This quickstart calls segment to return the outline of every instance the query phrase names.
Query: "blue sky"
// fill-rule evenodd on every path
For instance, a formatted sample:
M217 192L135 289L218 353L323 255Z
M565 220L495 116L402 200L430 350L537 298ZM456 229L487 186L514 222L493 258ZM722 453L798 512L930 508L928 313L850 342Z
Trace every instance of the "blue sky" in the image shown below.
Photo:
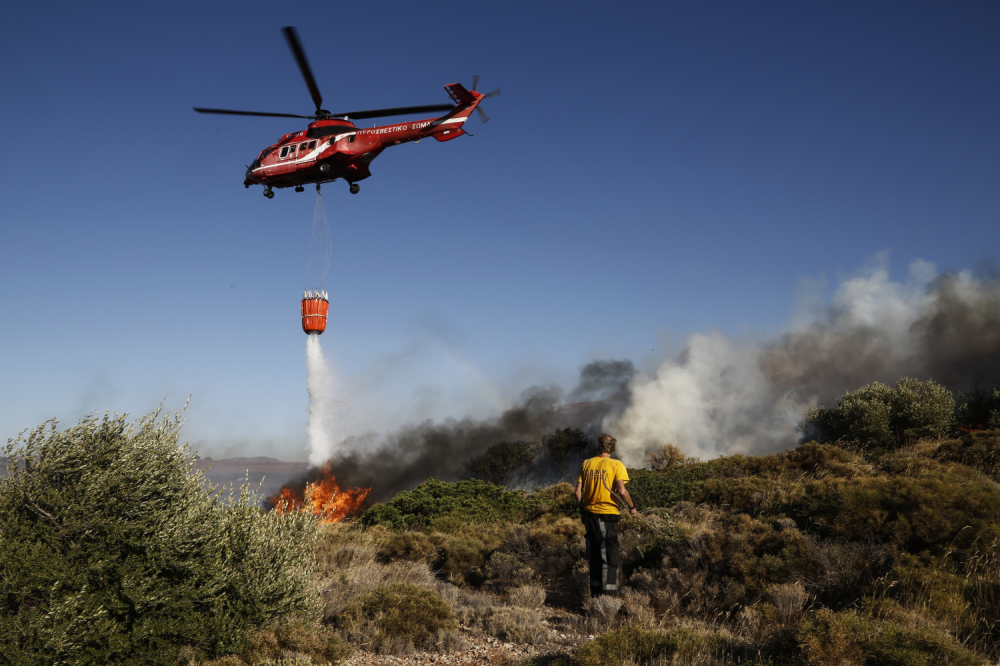
M914 258L933 262L942 270L970 270L993 262L1000 235L1000 12L997 3L469 3L448 9L403 3L79 3L12 4L0 26L0 126L4 139L0 228L0 436L9 437L52 416L68 423L93 410L145 412L161 402L175 410L192 394L185 435L215 455L266 452L288 460L304 458L306 412L304 343L297 312L305 278L315 194L281 190L272 201L242 187L244 165L284 133L305 127L299 120L197 115L192 105L309 114L311 101L279 29L296 25L330 111L447 102L443 85L482 74L481 90L504 90L485 104L491 123L469 122L470 138L395 147L378 158L356 197L338 182L323 191L333 242L330 323L322 342L364 424L375 429L414 418L489 414L534 382L571 383L580 366L595 358L631 358L642 367L678 350L691 332L716 329L730 336L768 336L787 326L802 280L838 280L888 250L892 274L902 278Z

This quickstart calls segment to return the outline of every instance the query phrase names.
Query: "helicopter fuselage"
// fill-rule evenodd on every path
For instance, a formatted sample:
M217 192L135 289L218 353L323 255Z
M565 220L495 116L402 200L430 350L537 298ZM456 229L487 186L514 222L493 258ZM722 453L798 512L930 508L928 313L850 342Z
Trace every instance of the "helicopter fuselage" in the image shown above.
M462 127L478 104L483 95L468 92L459 84L451 84L445 88L466 98L445 116L370 128L357 128L349 119L333 118L313 121L306 129L284 135L279 142L263 150L245 172L244 187L258 184L277 189L324 183L342 179L352 185L371 176L369 165L386 148L431 137L439 141L448 141L466 133Z

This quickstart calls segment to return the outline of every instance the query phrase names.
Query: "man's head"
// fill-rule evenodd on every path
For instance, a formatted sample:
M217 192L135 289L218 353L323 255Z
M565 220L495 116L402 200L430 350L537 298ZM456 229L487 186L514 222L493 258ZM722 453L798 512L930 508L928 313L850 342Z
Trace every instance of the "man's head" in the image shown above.
M605 453L610 454L614 454L616 447L616 439L605 433L602 433L598 438L598 453L601 454Z

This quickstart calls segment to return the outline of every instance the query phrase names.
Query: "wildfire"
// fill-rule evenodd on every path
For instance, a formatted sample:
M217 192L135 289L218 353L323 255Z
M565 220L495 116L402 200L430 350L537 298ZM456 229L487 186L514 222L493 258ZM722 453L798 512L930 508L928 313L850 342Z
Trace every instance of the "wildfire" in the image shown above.
M318 517L321 524L337 523L346 517L356 514L373 488L358 488L342 491L328 463L320 472L321 478L317 482L309 483L303 492L286 486L276 495L267 498L268 503L280 514L292 511L309 511Z

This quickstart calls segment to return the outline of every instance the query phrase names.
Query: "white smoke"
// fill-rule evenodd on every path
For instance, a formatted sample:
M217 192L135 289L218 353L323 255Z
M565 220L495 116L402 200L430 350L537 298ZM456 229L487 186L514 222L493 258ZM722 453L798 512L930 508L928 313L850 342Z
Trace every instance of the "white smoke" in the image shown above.
M647 451L667 443L677 444L687 455L710 459L718 455L791 445L794 441L797 427L807 406L796 400L793 394L777 395L761 368L759 345L735 343L719 333L693 335L679 358L663 362L652 376L637 376L631 387L631 401L624 413L606 418L603 425L604 430L615 434L619 442L618 451L627 466L641 467Z
M335 394L335 380L334 375L323 353L318 335L308 335L306 347L307 388L309 397L307 437L309 449L309 463L313 466L320 466L333 455L334 435L331 431L334 423L333 411L337 404Z
M994 281L977 280L968 273L938 275L934 264L919 260L912 262L906 282L891 281L885 255L878 255L867 269L841 281L829 306L813 308L810 317L797 316L788 331L775 339L749 342L732 340L719 333L692 335L680 356L663 361L652 374L636 375L630 385L631 397L624 411L605 417L601 426L619 440L618 450L627 466L641 466L647 453L671 442L687 454L708 459L724 454L768 452L794 446L801 435L799 428L807 411L819 404L830 406L838 396L876 380L890 384L905 376L936 380L955 390L1000 382L1000 285Z

